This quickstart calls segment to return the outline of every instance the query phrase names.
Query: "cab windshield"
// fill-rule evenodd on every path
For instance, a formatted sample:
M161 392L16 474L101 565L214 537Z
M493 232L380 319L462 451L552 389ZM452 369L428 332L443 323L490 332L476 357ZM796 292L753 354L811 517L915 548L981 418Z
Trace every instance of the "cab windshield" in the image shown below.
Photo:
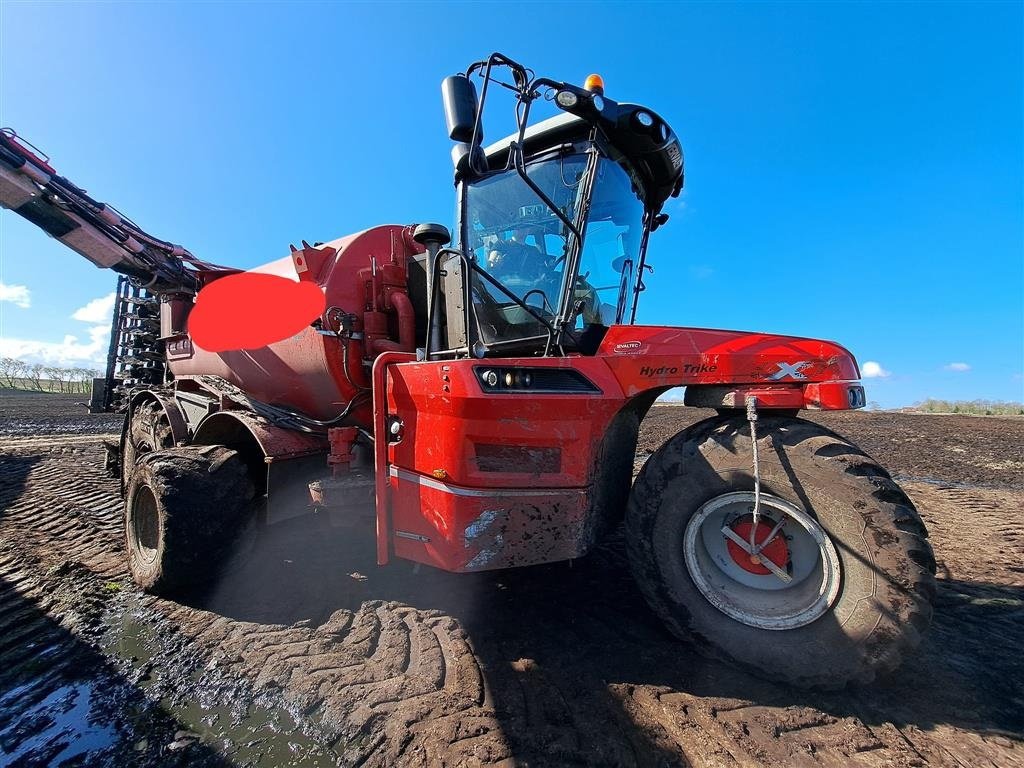
M625 308L641 241L643 207L633 192L628 176L618 163L599 157L587 221L582 226L579 217L587 186L585 176L592 155L583 152L545 157L526 163L526 173L568 220L574 222L585 237L577 274L567 276L573 237L568 226L514 170L492 175L466 185L463 240L468 254L503 290L475 270L471 278L471 296L481 341L488 346L520 343L525 340L548 337L548 328L561 315L568 319L568 330L579 332L594 324L609 325L620 320Z

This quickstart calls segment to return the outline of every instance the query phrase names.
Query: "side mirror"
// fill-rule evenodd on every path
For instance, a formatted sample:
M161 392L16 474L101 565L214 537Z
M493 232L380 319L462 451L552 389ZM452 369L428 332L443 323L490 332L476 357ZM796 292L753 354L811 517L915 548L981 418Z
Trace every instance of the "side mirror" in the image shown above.
M441 88L447 127L450 138L455 141L465 143L471 143L473 136L473 132L478 106L478 101L475 87L468 77L460 74L447 77L442 82ZM482 128L477 134L477 145L482 141Z

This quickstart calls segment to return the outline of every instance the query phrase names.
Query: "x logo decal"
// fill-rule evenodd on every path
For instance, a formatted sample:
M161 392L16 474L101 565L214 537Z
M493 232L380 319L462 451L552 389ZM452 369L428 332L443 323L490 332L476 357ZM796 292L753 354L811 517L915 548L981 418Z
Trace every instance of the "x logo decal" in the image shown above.
M769 376L769 380L780 380L788 376L796 380L805 380L807 377L800 371L811 363L807 361L800 361L791 364L781 362L777 364L779 369L777 372Z

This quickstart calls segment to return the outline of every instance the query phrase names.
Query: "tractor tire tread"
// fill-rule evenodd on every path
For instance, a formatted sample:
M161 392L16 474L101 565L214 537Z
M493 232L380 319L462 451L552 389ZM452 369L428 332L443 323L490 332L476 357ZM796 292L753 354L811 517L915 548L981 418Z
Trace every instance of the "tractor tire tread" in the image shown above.
M174 441L170 424L160 404L156 400L150 399L127 411L124 429L124 446L121 461L122 492L126 493L131 474L136 464L142 456L149 452L173 447ZM139 450L140 444L145 450Z
M859 510L878 550L876 568L884 575L886 598L874 597L888 615L879 631L870 631L859 649L860 659L854 669L840 661L834 668L809 673L796 663L788 668L756 666L737 659L694 628L692 611L670 596L655 555L654 527L667 477L692 465L695 458L711 461L700 449L710 440L733 452L745 433L749 451L749 434L745 417L712 418L694 425L674 436L652 455L636 479L626 519L627 554L639 589L654 611L676 636L691 640L704 654L744 666L763 677L811 688L840 689L851 683L866 684L896 668L918 644L931 619L935 588L935 560L924 523L910 499L882 467L854 444L821 426L800 419L761 417L758 422L759 444L769 433L776 446L783 446L786 454L819 462L841 472L846 479L845 492L849 498L871 500L870 509ZM717 611L708 604L694 609Z
M146 453L138 460L129 485L125 532L131 573L144 589L157 594L172 595L185 588L205 581L219 569L241 530L251 517L254 488L245 465L238 453L223 446L188 446ZM161 534L156 566L151 568L139 567L129 540L131 528L131 504L136 488L143 483L148 484L158 499L161 516Z

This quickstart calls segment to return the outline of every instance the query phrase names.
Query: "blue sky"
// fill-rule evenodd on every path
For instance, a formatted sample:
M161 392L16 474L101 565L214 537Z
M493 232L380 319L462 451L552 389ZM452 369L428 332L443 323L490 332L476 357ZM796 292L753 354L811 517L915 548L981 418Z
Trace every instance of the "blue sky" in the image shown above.
M496 49L549 76L580 83L592 70L603 74L611 98L648 104L668 120L683 140L687 188L667 209L672 219L652 240L650 262L656 266L638 316L641 322L772 331L834 339L848 346L877 375L866 379L870 400L896 407L928 397L1024 400L1024 74L1022 4L613 4L237 4L17 3L0 3L0 124L13 127L50 155L57 170L159 236L182 243L202 258L248 268L284 255L289 242L326 240L376 224L453 220L451 170L439 94L439 80ZM102 309L115 280L7 211L0 214L0 352L70 360L104 349Z

